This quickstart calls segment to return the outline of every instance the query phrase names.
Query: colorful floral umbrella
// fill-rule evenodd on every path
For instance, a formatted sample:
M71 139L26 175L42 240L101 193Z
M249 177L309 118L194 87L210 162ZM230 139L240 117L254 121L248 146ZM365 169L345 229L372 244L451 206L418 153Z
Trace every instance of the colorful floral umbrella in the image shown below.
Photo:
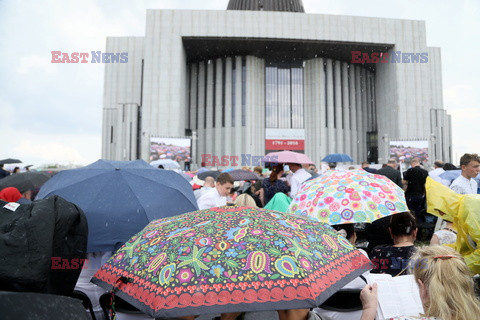
M331 225L349 223L370 222L392 214L408 210L405 199L404 191L389 179L381 175L371 174L363 170L336 171L329 171L324 175L305 182L290 205L290 213L314 217L320 221Z
M153 221L142 231L129 240L95 275L91 281L113 292L152 317L174 317L214 313L309 308L317 307L343 286L370 268L370 262L343 237L327 225L310 218L250 207L222 207L186 213L175 217Z

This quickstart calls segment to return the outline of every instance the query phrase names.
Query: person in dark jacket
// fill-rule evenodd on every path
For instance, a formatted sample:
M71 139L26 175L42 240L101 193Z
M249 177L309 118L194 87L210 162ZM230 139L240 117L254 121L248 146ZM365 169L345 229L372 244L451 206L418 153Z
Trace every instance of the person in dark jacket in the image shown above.
M405 193L407 204L409 209L414 212L417 218L417 221L423 221L424 214L424 210L426 206L425 199L425 183L428 176L428 171L420 167L420 161L415 157L411 162L411 167L403 174L404 183L407 187Z
M402 180L400 172L396 169L397 167L397 163L395 159L389 159L387 164L388 165L384 167L378 170L377 170L376 174L382 175L385 176L395 183L400 187L403 188Z

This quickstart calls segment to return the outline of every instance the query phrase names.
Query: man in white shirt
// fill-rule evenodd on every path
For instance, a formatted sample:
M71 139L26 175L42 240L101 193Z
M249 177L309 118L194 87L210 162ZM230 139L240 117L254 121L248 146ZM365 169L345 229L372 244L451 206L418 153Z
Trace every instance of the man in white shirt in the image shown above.
M204 184L202 188L194 191L194 194L197 201L203 195L215 187L215 180L213 177L209 176L205 178Z
M460 176L454 180L450 186L451 189L460 194L477 194L477 190L478 186L476 181L473 179L479 174L480 170L480 157L476 154L465 154L460 158L460 163L462 172Z
M306 171L300 164L292 163L288 163L288 165L293 174L290 181L290 197L294 198L298 191L302 183L311 177L311 174Z
M434 180L438 182L443 183L442 180L444 179L440 178L440 174L441 174L446 171L443 168L444 163L440 160L436 160L434 163L434 170L429 171L428 175Z
M230 193L233 186L233 180L231 176L227 173L221 173L217 178L215 185L215 187L208 191L199 198L197 202L200 210L209 209L215 207L225 206L227 202L227 197Z

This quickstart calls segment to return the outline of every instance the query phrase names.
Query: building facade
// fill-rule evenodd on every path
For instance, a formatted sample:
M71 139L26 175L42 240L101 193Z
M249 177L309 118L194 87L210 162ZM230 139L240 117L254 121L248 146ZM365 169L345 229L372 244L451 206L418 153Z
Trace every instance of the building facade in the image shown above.
M306 153L317 163L329 153L347 153L358 163L366 161L385 163L389 156L389 142L395 140L428 140L430 158L451 161L451 120L443 105L440 49L426 46L425 22L421 21L303 13L302 1L261 1L231 0L226 11L181 10L147 10L145 37L108 37L106 52L128 52L128 64L106 64L104 100L102 157L116 160L149 159L150 137L192 137L192 163L199 165L203 154L222 156L262 155L271 150L294 150ZM379 62L372 60L376 56L381 58Z

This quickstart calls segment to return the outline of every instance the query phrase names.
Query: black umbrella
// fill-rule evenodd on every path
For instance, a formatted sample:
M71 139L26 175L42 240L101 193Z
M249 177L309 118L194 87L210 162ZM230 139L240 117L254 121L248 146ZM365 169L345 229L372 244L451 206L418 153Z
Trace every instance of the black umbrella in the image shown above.
M28 190L32 190L39 189L46 181L50 179L50 175L46 173L42 172L25 172L23 173L19 173L10 175L0 180L0 190L7 187L14 187L18 189L22 193Z
M234 181L252 180L256 180L260 179L258 175L250 171L243 170L239 169L228 172Z
M21 163L23 162L17 159L8 158L6 159L0 160L0 164L10 164L17 163Z
M0 291L0 312L2 320L14 320L21 319L25 320L60 319L89 320L87 314L80 300L64 296L48 294Z
M216 178L222 173L219 171L214 171L213 170L209 171L203 172L197 175L197 176L200 180L204 180L208 177L210 176L214 178L214 179L218 179Z

